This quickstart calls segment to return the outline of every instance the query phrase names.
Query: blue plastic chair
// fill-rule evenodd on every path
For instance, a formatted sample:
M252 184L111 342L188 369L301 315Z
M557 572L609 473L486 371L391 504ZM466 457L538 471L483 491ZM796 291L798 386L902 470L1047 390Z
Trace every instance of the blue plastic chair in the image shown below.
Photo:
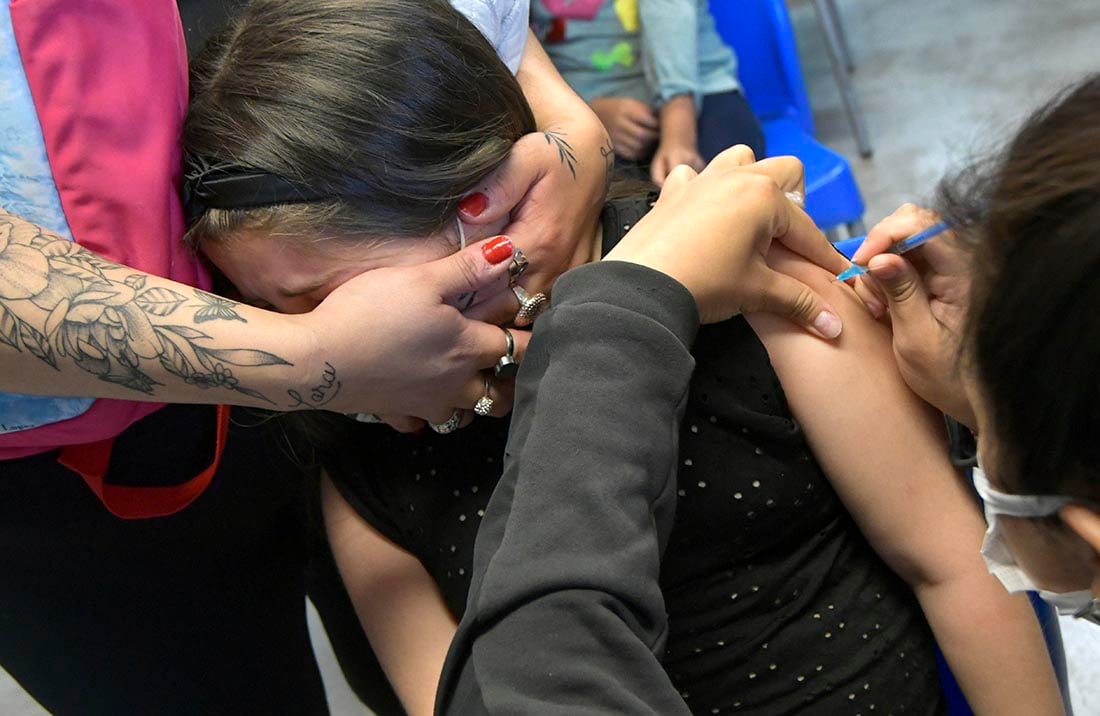
M1054 609L1043 601L1035 594L1029 594L1031 601L1044 636L1068 714L1072 714L1068 690L1068 682L1065 655L1057 615ZM937 651L937 665L950 716L973 716L973 713L941 654ZM855 254L865 237L860 237L834 242L834 247L849 259Z
M845 225L850 234L862 233L863 200L847 159L815 140L813 120L788 13L783 0L711 0L710 5L719 33L737 54L740 79L747 99L762 123L769 156L794 155L804 163L806 178L806 210L820 228L827 231Z

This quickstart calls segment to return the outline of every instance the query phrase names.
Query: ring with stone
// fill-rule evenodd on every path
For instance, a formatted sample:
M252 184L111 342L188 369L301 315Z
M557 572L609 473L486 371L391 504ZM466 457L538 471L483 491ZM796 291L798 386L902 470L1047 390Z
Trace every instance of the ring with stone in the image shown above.
M459 411L455 411L452 416L442 423L437 424L428 422L429 427L435 432L439 434L447 434L453 432L459 428L461 421L461 415Z
M520 327L531 325L537 317L548 305L548 297L542 293L529 294L522 286L516 285L511 288L519 301L520 307L513 321L514 325Z
M514 249L512 258L508 268L509 282L509 286L514 286L518 280L526 271L529 267L528 259L519 248Z
M506 347L505 354L499 358L494 368L494 374L497 378L501 378L505 379L514 378L519 369L519 364L514 355L515 347L514 339L511 333L508 329L502 329L505 335Z
M486 417L490 415L494 402L490 394L491 382L487 376L485 382L485 390L484 394L476 403L473 409L474 413L480 417Z

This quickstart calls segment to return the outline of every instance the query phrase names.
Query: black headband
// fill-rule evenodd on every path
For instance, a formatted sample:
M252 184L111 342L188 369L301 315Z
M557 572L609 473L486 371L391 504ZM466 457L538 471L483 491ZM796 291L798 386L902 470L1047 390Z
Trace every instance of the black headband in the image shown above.
M184 159L184 177L182 191L182 199L186 219L189 226L210 208L231 209L255 208L279 204L308 202L331 198L332 192L320 192L292 181L284 177L257 169L226 163L212 163L200 157L186 155Z

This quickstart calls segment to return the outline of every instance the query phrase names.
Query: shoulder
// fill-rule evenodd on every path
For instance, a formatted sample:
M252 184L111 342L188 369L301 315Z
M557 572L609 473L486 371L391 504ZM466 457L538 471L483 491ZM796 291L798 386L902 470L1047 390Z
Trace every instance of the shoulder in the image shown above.
M451 5L464 14L487 39L510 70L515 73L518 69L526 43L530 8L530 0L450 0Z

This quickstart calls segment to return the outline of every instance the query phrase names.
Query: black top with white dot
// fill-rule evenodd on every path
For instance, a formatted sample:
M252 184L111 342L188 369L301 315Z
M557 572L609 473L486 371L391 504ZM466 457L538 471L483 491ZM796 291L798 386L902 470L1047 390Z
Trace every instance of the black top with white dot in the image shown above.
M681 432L678 515L663 561L661 580L671 625L664 664L693 713L822 714L938 714L944 711L930 631L910 590L875 555L830 487L792 416L762 344L742 319L702 328L693 351L698 363ZM382 426L358 426L359 441L328 465L334 480L349 502L381 533L418 557L439 584L449 608L458 616L464 610L475 536L480 517L499 476L508 425L504 420L483 419L452 435L401 436ZM642 199L609 203L604 212L605 244L614 242L648 207ZM559 515L547 518L569 519L567 503Z

